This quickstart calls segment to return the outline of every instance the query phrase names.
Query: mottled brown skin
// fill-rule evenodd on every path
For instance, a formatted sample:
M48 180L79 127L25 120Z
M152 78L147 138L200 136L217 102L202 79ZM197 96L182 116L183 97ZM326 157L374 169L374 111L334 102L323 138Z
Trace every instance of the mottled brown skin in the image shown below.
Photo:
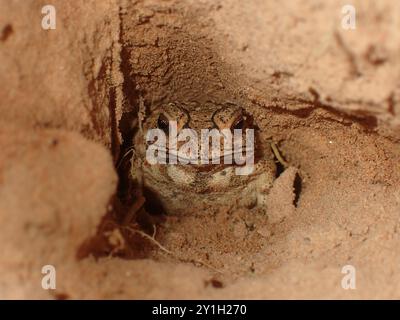
M166 213L173 214L184 214L188 206L204 205L217 206L229 204L250 207L257 205L263 205L276 174L276 167L270 147L263 147L256 136L255 153L255 164L254 171L249 175L240 176L235 174L236 165L214 164L185 165L179 164L174 165L150 164L146 161L146 149L145 136L148 129L161 128L168 134L167 126L169 121L177 121L178 132L184 128L190 128L196 131L200 137L200 129L239 129L254 128L253 118L242 108L233 104L222 105L210 102L204 104L190 103L179 103L175 102L159 106L144 118L142 130L138 132L134 138L135 151L132 160L132 167L131 174L133 179L143 187L155 194L161 203Z

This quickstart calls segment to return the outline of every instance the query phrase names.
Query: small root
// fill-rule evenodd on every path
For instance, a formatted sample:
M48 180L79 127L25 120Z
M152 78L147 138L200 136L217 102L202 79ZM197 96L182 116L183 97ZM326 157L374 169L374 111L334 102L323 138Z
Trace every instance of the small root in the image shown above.
M123 227L127 230L133 233L139 234L141 236L145 238L154 244L158 247L164 252L173 256L175 256L175 254L166 248L162 245L155 239L151 236L140 230L135 229L131 227L127 226L128 227Z
M201 260L181 257L177 254L171 251L166 248L155 239L154 237L156 233L156 228L154 224L154 229L153 236L151 236L142 231L128 226L124 227L123 228L133 233L135 233L139 235L148 240L155 245L162 251L167 254L182 262L187 262L195 264L199 264L204 266L218 273L223 274L223 272L222 271L217 269L211 265Z
M115 168L119 169L121 165L127 156L134 151L134 148L132 147L130 147L127 151L122 157L117 165L117 167Z
M126 214L123 221L123 225L128 225L134 218L139 211L143 206L146 200L143 196L139 196L136 200L135 202L130 208Z
M155 238L157 232L157 228L155 224L153 224L153 233L152 238L156 239Z
M270 144L273 152L276 158L279 162L281 164L285 167L283 168L288 168L289 166L288 162L285 161L281 155L279 149L275 143L271 141Z

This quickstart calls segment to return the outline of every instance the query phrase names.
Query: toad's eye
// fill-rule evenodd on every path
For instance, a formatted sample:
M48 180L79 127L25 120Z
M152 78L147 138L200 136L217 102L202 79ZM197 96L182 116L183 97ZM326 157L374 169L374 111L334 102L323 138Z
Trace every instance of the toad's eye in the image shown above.
M167 118L162 114L160 114L160 115L157 122L157 127L162 130L167 134L169 133L169 122Z
M233 124L231 128L232 130L237 129L242 129L244 128L244 124L245 122L242 116L241 118L240 118Z

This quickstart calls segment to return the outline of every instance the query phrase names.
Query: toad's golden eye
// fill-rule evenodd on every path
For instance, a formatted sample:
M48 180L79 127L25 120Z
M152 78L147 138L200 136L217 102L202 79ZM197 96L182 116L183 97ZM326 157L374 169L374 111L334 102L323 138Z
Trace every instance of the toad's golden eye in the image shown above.
M157 121L157 127L162 130L167 134L169 133L169 122L166 116L162 114L160 114Z
M188 112L182 106L175 103L169 103L169 104L161 106L157 112L159 113L156 124L157 127L162 130L167 134L169 133L169 125L175 125L178 133L184 128L188 126L189 118Z
M242 129L245 124L245 118L243 114L243 109L235 106L228 106L219 110L213 115L212 119L215 126L220 130L228 129L229 130L238 129Z

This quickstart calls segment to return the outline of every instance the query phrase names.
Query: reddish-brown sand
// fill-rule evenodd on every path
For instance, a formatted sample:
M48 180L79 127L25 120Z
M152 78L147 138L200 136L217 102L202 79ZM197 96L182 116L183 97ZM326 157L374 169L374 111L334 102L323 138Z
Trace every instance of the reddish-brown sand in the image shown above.
M341 29L342 1L273 1L205 0L167 1L155 0L53 1L57 12L57 30L42 30L41 25L43 1L30 0L22 2L0 2L0 298L53 299L76 298L146 299L161 298L241 298L245 299L296 298L400 298L400 3L394 0L355 1L356 30ZM139 103L151 107L167 101L202 100L206 97L218 102L236 101L253 114L260 128L262 139L274 141L290 166L275 180L266 208L238 209L234 203L221 207L193 204L185 215L149 216L141 206L137 190L130 189L127 161L118 166L121 158L131 145L132 131L136 125ZM41 286L43 265L53 265L57 273L55 290L44 290ZM352 265L356 272L356 289L342 289L342 267ZM121 222L131 215L129 227ZM146 206L154 199L146 198Z

